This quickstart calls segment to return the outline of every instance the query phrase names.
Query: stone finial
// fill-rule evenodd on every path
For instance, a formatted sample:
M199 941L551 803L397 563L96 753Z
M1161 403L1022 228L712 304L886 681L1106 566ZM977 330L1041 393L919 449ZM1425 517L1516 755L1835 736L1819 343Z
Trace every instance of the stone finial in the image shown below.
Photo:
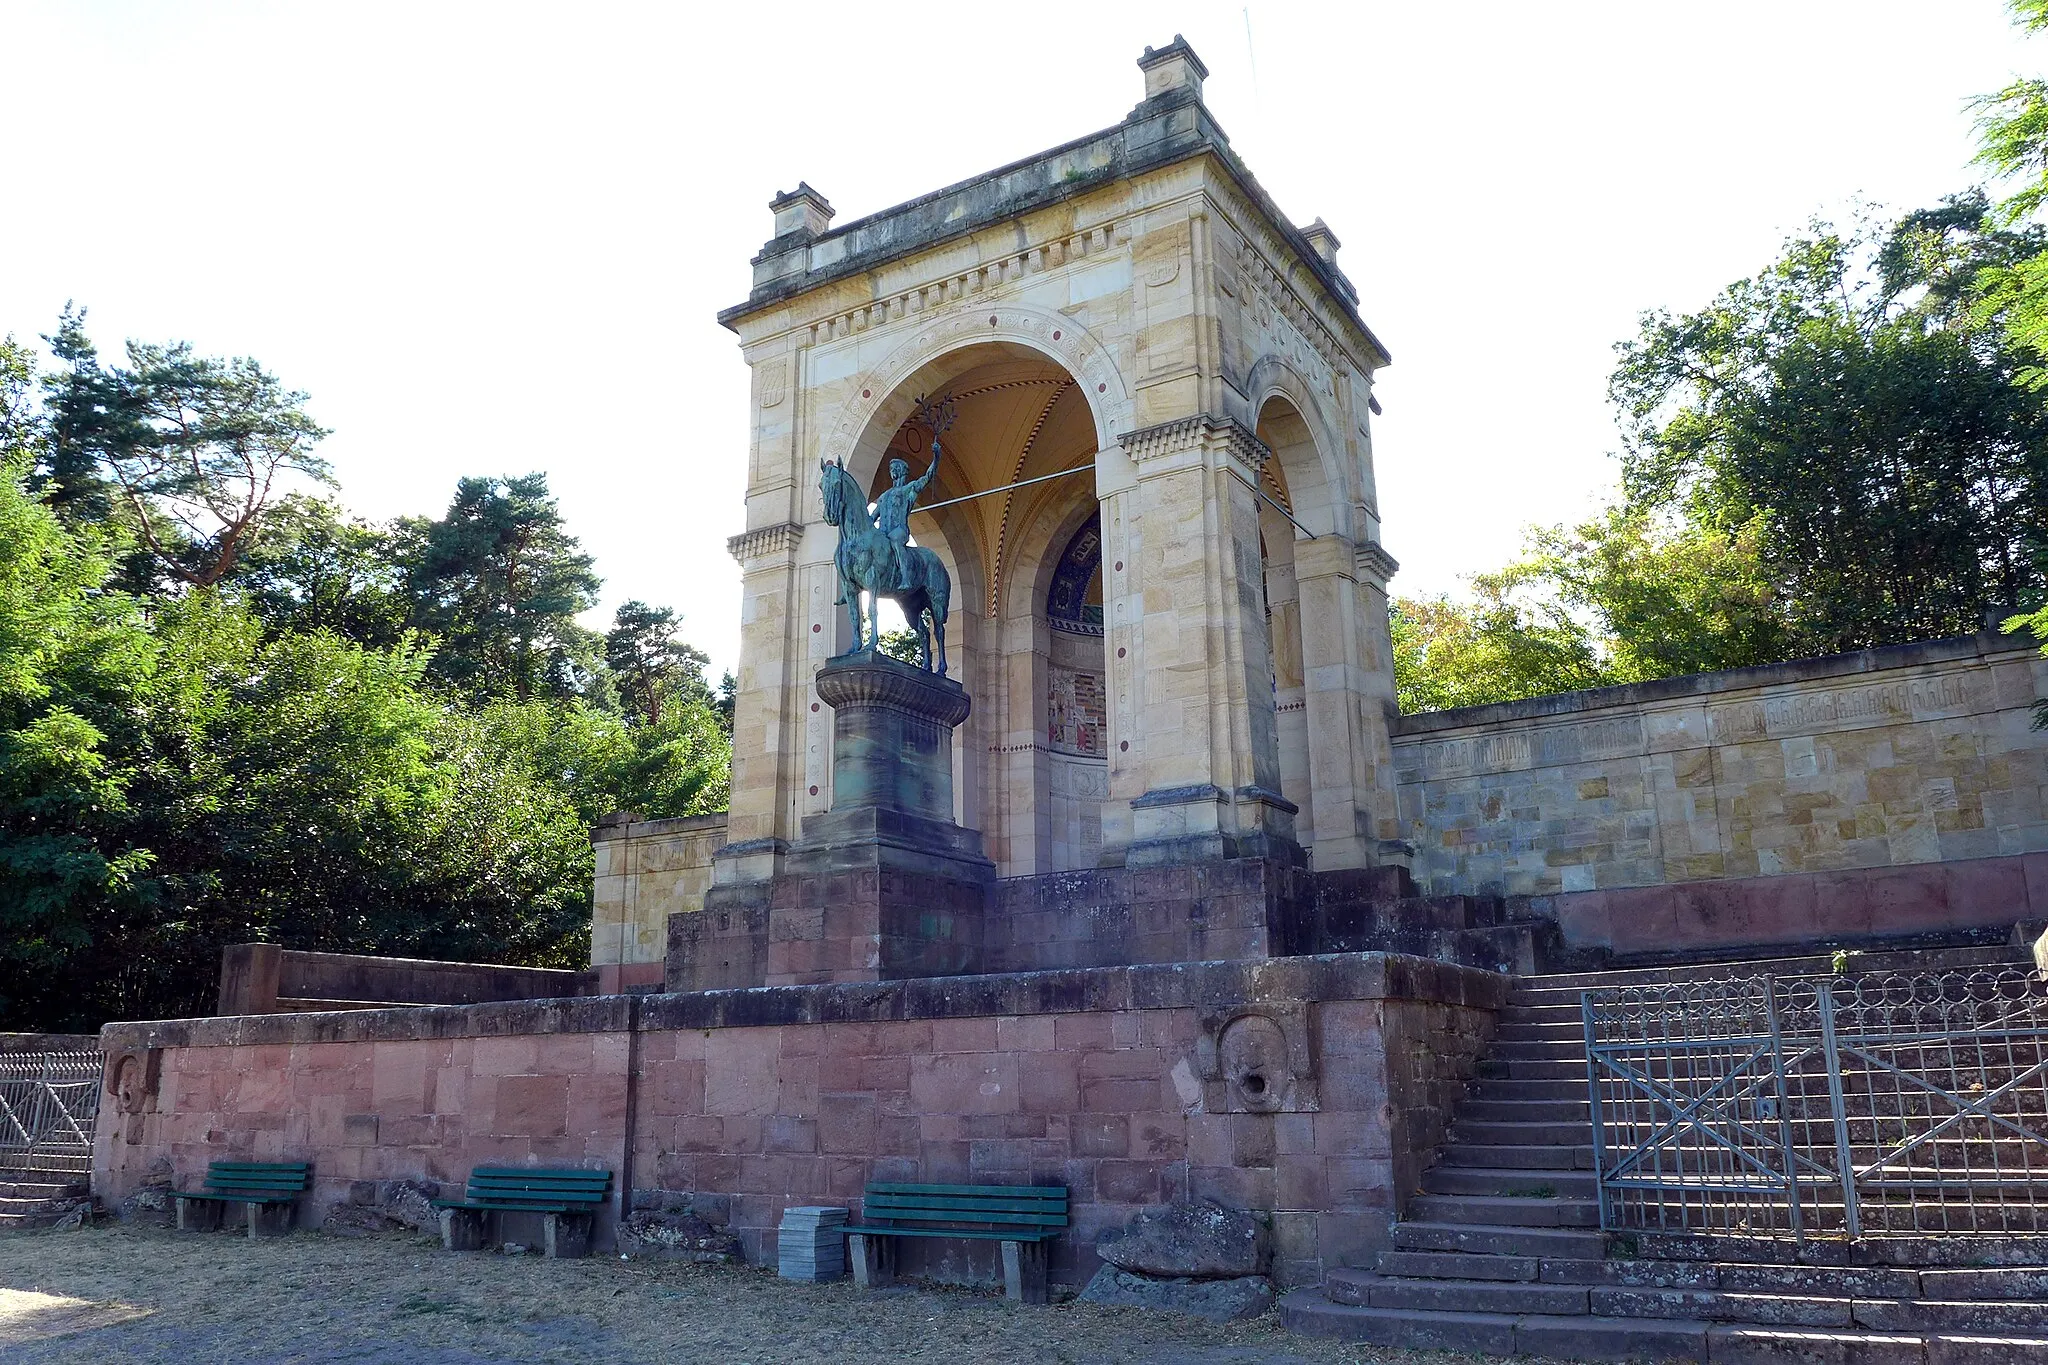
M1335 234L1319 216L1310 224L1301 230L1303 236L1322 259L1334 266L1341 243Z
M1145 76L1145 99L1150 100L1183 88L1187 89L1199 100L1208 70L1185 39L1177 32L1171 44L1159 49L1147 46L1138 63Z
M824 234L835 212L824 196L801 180L795 190L776 195L769 206L774 216L774 236L779 238L801 230L814 237Z

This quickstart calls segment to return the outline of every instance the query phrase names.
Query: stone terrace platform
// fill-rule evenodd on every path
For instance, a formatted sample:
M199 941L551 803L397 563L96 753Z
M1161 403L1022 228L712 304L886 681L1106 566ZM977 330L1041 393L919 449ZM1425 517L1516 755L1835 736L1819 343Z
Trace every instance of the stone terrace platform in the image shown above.
M1401 1192L1413 1190L1490 1035L1507 979L1489 972L1400 955L1360 953L827 985L114 1024L102 1032L110 1074L129 1078L95 1149L95 1189L115 1203L170 1167L182 1179L225 1156L311 1160L317 1181L304 1220L316 1226L334 1202L371 1198L385 1181L459 1182L474 1163L531 1161L611 1167L636 1203L690 1204L740 1235L750 1260L772 1259L781 1208L819 1202L855 1203L869 1180L1059 1183L1071 1189L1075 1224L1051 1257L1054 1277L1074 1283L1093 1273L1095 1236L1142 1206L1189 1194L1271 1214L1281 1283L1317 1284L1326 1266L1364 1263L1386 1246ZM993 1272L953 1243L939 1243L906 1270L969 1280ZM615 1203L599 1225L604 1246L623 1210Z

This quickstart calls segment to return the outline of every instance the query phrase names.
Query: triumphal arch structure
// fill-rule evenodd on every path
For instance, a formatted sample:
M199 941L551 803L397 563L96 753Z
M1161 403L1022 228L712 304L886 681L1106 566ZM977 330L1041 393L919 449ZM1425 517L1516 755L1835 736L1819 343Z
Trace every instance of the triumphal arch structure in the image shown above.
M1327 226L1295 227L1253 178L1202 101L1203 63L1179 40L1143 56L1144 98L1118 125L847 225L807 183L773 200L774 233L753 261L753 290L719 319L736 334L752 376L747 529L730 543L745 575L732 798L714 881L729 904L778 877L805 824L832 806L833 716L814 686L820 667L851 645L819 499L820 464L841 463L873 496L898 455L922 471L933 436L918 405L941 394L954 400L939 473L910 522L914 540L940 554L953 577L952 671L974 700L954 747L954 819L977 831L1002 881L1084 871L1203 866L1250 858L1321 873L1404 862L1387 731L1393 696L1386 590L1396 563L1382 547L1371 456L1372 377L1389 355L1361 318Z

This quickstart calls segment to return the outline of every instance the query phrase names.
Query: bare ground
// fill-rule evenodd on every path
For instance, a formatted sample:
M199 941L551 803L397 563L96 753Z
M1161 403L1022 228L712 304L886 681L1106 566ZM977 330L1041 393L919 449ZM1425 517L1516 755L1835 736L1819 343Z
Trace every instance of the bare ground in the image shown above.
M405 1235L347 1238L305 1232L252 1243L234 1234L184 1234L132 1226L0 1235L0 1360L10 1365L134 1362L294 1365L510 1365L514 1362L714 1362L718 1365L857 1365L861 1362L968 1362L1007 1365L1437 1365L1475 1358L1342 1345L1287 1334L1274 1316L1219 1328L1177 1316L1068 1303L1042 1307L1013 1306L994 1294L921 1286L864 1294L845 1281L817 1286L780 1281L768 1270L592 1259L550 1262L535 1256L444 1252L432 1241Z

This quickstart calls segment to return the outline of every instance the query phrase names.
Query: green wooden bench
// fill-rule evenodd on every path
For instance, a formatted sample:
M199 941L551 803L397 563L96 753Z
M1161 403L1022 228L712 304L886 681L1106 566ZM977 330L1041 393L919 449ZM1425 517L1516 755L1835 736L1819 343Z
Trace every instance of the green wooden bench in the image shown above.
M246 1212L247 1236L276 1235L288 1230L295 1202L311 1188L311 1163L217 1160L209 1163L200 1189L171 1191L176 1203L176 1226L181 1230L218 1230L227 1205L241 1205Z
M1006 1295L1013 1302L1047 1303L1046 1245L1061 1236L1068 1225L1068 1191L1063 1187L1024 1187L973 1185L876 1183L865 1187L861 1222L848 1225L849 1253L857 1283L865 1288L888 1283L893 1276L893 1240L903 1238L955 1238L1001 1242Z
M489 1218L504 1213L542 1214L544 1254L550 1258L587 1255L595 1215L608 1196L612 1173L608 1170L507 1167L477 1167L471 1171L463 1198L435 1200L444 1247L450 1250L475 1250L485 1245Z

